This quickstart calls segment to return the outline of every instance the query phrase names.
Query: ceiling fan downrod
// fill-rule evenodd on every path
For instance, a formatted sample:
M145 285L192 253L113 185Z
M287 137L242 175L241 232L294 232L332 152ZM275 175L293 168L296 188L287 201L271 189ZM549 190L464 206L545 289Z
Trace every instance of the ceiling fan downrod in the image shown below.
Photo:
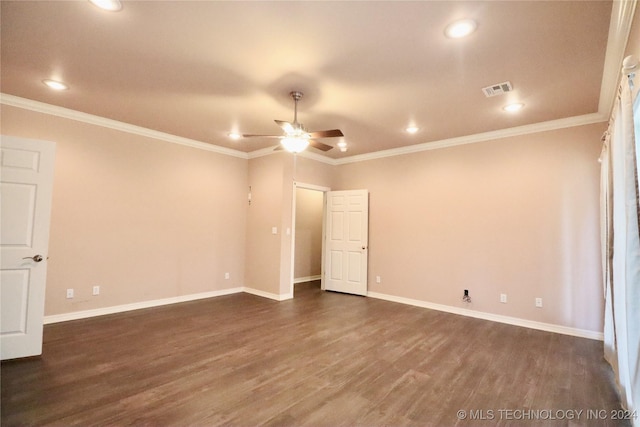
M299 124L297 120L297 107L298 101L302 98L303 94L302 92L298 91L291 91L290 94L294 101L294 116L293 125L295 125L295 128L300 128Z

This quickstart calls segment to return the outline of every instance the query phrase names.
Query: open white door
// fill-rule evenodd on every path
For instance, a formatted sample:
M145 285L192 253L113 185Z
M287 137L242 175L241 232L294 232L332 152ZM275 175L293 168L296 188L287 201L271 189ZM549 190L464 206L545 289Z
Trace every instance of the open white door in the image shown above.
M325 290L361 295L367 295L368 224L368 190L349 190L347 191L327 191L325 258L324 282Z
M0 287L0 356L2 360L42 354L42 341L47 259L55 148L55 143L2 136L0 140L0 208L1 212L0 229Z

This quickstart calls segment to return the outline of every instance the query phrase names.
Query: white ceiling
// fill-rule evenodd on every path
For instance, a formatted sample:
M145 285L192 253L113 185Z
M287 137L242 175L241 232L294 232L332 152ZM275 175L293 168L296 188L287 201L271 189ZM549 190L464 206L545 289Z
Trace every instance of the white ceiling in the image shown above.
M1 92L103 117L186 138L246 152L272 146L275 139L228 139L228 132L272 134L281 132L272 119L293 120L293 104L288 92L299 89L305 94L299 105L299 119L309 130L342 129L350 151L343 153L334 148L325 155L339 158L602 112L601 90L606 83L605 60L612 9L611 1L337 2L246 2L124 1L121 12L103 12L87 1L1 1ZM448 39L443 32L446 25L459 18L472 18L478 22L477 31L465 39ZM509 80L515 91L486 99L482 87ZM62 79L71 89L54 93L40 82L47 78ZM510 101L525 102L525 108L515 115L501 110ZM403 131L411 123L421 128L414 136ZM324 139L334 146L338 139Z

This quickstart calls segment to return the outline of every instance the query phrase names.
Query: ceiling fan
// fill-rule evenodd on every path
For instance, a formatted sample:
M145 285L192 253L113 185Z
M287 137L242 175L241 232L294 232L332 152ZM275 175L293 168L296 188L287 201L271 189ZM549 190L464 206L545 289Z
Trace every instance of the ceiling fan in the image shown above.
M281 146L276 147L276 150L284 149L293 153L298 153L304 151L309 145L322 151L328 151L334 147L315 140L319 138L341 137L345 135L338 129L308 132L301 123L297 122L297 107L298 101L302 98L303 93L299 91L292 91L290 94L294 101L294 117L293 122L288 122L279 120L275 120L285 133L284 135L268 135L246 134L241 136L246 137L277 138L281 140Z

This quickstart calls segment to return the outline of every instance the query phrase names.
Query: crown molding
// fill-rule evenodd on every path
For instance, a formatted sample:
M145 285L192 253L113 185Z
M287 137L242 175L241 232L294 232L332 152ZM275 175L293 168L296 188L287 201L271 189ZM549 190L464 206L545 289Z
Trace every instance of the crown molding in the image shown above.
M452 138L375 152L343 158L335 161L337 165L359 162L414 153L474 143L475 143L554 130L591 124L604 122L609 119L604 115L599 113L591 113L591 114L555 120L494 131L459 137Z
M609 118L600 112L560 119L482 133L413 145L336 159L308 151L301 152L299 156L325 163L333 166L415 153L432 150L511 137L592 124L606 122ZM277 153L272 146L264 149L254 151L249 153L249 159L256 158Z
M248 155L248 159L253 159L262 157L275 154L279 152L274 150L276 146L271 146L265 148L249 152Z
M319 154L307 151L298 154L299 156L334 166L364 161L415 153L437 149L541 132L604 122L608 120L608 115L600 113L592 113L585 115L555 120L466 136L452 138L347 157L335 159ZM65 118L169 142L244 159L253 159L278 153L273 146L247 153L173 135L77 111L11 95L0 93L0 104L6 105Z
M610 116L615 98L621 74L621 68L630 32L637 3L637 0L616 0L612 2L612 10L604 64L603 75L599 101L598 112L608 117Z
M326 156L306 150L302 152L297 154L297 156L306 158L334 166L336 165L335 159L330 158ZM253 151L248 153L248 158L253 159L270 155L272 155L283 151L274 151L277 146L271 146L266 148Z
M299 156L334 166L337 165L336 160L320 154L309 151L303 151L302 153L298 154Z
M106 118L65 108L4 93L0 93L0 104L6 105L77 121L142 136L216 153L244 159L248 159L247 153L199 141L145 128Z
M299 156L334 166L344 164L414 153L436 149L540 132L608 121L608 116L600 113L593 113L586 115L544 122L466 136L447 139L359 155L336 159L308 151L301 152ZM7 94L0 93L0 104L6 105L69 119L151 138L244 159L252 159L278 153L273 146L247 153L157 131L73 110Z

